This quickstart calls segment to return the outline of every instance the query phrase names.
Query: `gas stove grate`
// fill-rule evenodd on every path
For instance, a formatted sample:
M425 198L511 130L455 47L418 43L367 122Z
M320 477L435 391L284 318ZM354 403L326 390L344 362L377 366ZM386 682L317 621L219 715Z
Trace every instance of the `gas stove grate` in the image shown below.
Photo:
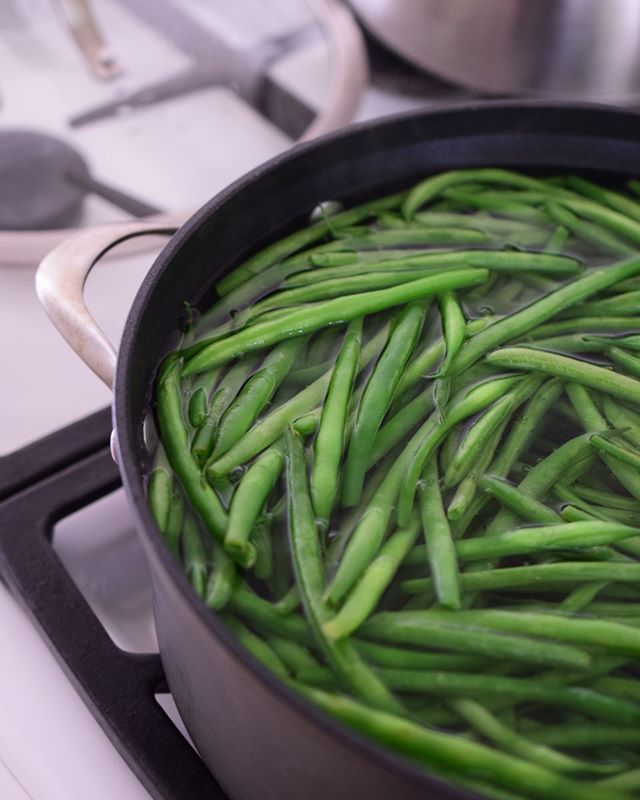
M51 544L54 523L117 489L121 482L109 451L110 413L106 408L0 460L0 575L14 595L20 600L84 702L143 785L155 800L227 800L224 794L195 751L158 704L154 695L168 691L159 655L126 653L114 644L66 570Z

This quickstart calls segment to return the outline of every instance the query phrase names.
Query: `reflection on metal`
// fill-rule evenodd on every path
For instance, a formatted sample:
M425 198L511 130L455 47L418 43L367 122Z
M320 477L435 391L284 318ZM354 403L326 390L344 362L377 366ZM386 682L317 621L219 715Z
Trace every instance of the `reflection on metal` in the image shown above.
M640 3L635 0L473 0L349 0L358 16L377 38L415 64L444 78L476 90L497 94L513 94L625 104L635 104L640 97Z
M64 19L81 51L89 68L98 79L105 80L113 78L121 73L121 69L111 49L105 42L95 19L89 0L57 0Z

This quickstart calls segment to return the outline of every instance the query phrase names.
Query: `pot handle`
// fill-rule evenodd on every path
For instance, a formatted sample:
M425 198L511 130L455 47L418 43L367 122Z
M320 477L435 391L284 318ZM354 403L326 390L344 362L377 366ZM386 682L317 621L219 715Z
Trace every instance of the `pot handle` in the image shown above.
M109 388L113 389L116 364L116 350L91 315L84 301L84 285L91 270L101 257L118 244L132 238L145 235L173 235L178 228L164 224L136 221L132 222L108 224L77 233L56 246L41 262L36 273L36 291L40 301L52 322L76 353Z

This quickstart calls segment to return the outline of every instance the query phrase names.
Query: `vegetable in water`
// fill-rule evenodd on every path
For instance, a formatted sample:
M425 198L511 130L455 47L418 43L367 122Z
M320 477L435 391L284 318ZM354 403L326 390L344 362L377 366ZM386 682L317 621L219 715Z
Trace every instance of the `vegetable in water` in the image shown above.
M199 595L258 660L323 710L431 773L489 797L600 800L640 799L640 357L640 257L640 204L636 198L575 176L547 179L494 168L456 170L427 177L408 191L356 206L313 223L255 255L218 283L221 299L191 329L188 346L167 355L158 373L153 406L160 442L147 483L151 514Z

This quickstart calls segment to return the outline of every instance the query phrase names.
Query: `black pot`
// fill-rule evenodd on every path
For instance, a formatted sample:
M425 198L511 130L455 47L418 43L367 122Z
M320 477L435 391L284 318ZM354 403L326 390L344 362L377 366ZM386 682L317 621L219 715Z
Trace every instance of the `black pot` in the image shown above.
M187 728L202 757L233 800L352 800L363 797L379 800L470 797L468 793L432 777L324 716L257 663L234 639L194 593L153 522L144 496L143 473L146 458L142 424L149 405L156 368L171 342L185 300L205 306L213 299L212 284L264 245L307 223L310 211L322 200L360 201L409 185L426 174L458 167L501 166L549 174L556 171L588 173L615 184L640 172L640 115L602 107L546 105L534 103L492 103L397 116L357 126L294 149L250 173L209 202L178 230L152 267L137 296L128 318L117 362L114 403L114 420L121 473L150 565L154 588L156 624L161 655L170 689ZM105 249L105 242L90 245L92 256ZM70 330L58 312L57 326ZM109 369L93 364L104 378Z

